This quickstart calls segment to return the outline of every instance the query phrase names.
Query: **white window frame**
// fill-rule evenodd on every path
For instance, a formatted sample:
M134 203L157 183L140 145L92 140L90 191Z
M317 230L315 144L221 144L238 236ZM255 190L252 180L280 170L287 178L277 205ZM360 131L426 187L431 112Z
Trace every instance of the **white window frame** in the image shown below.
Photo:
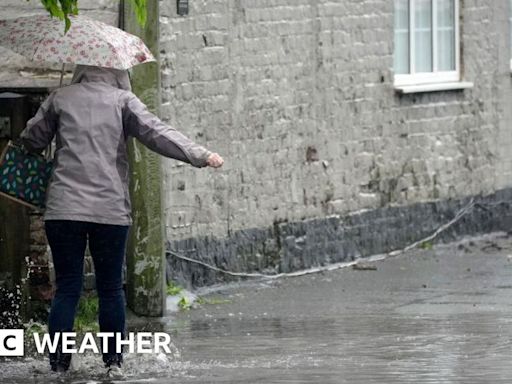
M430 84L459 82L461 80L460 75L460 27L459 23L460 7L460 0L455 0L455 71L438 71L437 68L437 30L437 0L432 0L432 51L433 71L424 73L415 73L415 42L412 35L415 29L415 0L409 0L409 64L410 74L394 74L394 86L408 86Z

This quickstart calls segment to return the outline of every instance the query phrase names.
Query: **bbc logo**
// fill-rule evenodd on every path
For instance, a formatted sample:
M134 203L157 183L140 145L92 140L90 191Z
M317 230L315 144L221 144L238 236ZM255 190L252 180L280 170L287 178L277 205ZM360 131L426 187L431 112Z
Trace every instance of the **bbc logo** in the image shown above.
M7 329L1 330L0 328L0 356L24 356L24 331L21 329Z

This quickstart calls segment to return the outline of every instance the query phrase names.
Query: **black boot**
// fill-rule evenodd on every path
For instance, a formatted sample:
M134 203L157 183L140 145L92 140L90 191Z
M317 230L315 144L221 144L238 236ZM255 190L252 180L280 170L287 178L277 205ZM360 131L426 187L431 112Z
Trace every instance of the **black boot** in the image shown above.
M72 357L72 354L70 353L62 353L61 351L61 353L58 360L58 370L59 368L61 372L64 372L68 370L70 366Z
M52 371L57 372L58 370L58 359L59 355L58 350L54 353L49 353L49 358L50 366Z
M57 347L55 353L49 353L49 358L51 370L55 372L65 372L69 369L71 361L72 355L71 353L62 353L62 344L60 341L60 339Z

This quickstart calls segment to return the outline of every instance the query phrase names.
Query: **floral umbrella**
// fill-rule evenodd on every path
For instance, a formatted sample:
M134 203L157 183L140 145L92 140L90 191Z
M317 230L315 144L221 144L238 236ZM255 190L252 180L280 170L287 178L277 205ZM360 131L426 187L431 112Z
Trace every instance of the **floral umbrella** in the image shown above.
M62 20L45 15L40 16L24 17L0 21L0 45L10 49L26 57L32 61L67 64L79 64L121 69L128 69L136 65L156 60L141 39L117 28L99 21L93 20L83 16L70 16L71 26L65 35Z

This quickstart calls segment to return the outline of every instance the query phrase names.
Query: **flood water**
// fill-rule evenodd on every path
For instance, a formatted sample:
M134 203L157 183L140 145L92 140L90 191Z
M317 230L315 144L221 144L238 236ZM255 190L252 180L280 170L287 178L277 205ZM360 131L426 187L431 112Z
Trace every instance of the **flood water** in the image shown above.
M431 250L418 250L399 257L376 263L377 271L360 271L348 269L272 282L254 282L230 286L212 291L205 298L220 304L203 304L198 308L171 316L162 320L163 328L173 336L173 353L169 355L126 355L126 382L181 383L462 383L510 383L512 375L512 238L504 234L495 234L454 244L438 246ZM0 382L5 383L88 383L103 382L99 356L79 356L71 373L64 375L49 374L45 361L39 360L1 362Z

